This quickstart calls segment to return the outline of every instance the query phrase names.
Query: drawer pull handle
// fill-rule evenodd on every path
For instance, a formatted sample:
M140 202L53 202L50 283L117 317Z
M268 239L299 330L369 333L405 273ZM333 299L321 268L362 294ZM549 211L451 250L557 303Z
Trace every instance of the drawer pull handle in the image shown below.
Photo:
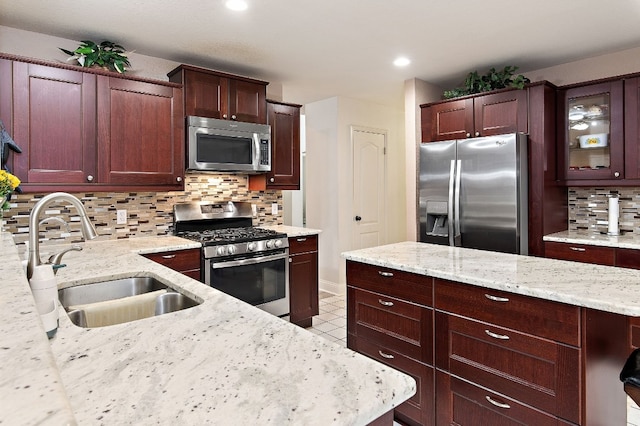
M176 257L176 255L174 254L170 255L162 255L162 258L165 259L172 259Z
M577 247L570 247L569 246L570 250L580 252L585 252L586 250L585 248Z
M385 301L381 299L379 299L379 303L384 306L390 307L394 305L394 303L390 301Z
M509 340L510 338L509 336L500 334L494 333L488 330L485 330L485 333L489 336L496 339L503 340Z
M304 242L308 239L306 238L297 238L297 240L295 241L300 242Z
M383 276L384 277L393 277L393 273L389 272L382 271L378 271L379 275Z
M508 302L509 300L509 298L500 297L491 295L489 294L485 294L485 297L490 300L498 302Z
M395 358L394 355L388 354L385 353L380 350L379 351L379 355L383 357L384 358L389 359L393 359Z
M505 409L509 409L511 408L509 404L503 403L498 402L494 400L489 396L485 396L485 397L488 402L497 407Z

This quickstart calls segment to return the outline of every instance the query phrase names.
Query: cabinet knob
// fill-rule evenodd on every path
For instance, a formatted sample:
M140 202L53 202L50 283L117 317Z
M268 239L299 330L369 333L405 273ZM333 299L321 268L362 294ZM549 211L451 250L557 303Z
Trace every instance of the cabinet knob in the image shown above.
M275 178L272 177L268 180L272 183L275 182Z
M480 135L480 132L477 132L476 130L475 135L477 137L481 136Z
M225 120L226 118L227 120L228 116L227 114L223 114L222 116Z
M91 182L95 179L94 178L92 175L88 175L87 177L87 181L90 182Z
M620 177L620 172L616 172L618 171L614 172L614 177Z
M466 133L466 137L469 138L471 137L471 134L470 133Z
M182 177L178 176L177 178L176 176L176 181L178 182L182 182Z

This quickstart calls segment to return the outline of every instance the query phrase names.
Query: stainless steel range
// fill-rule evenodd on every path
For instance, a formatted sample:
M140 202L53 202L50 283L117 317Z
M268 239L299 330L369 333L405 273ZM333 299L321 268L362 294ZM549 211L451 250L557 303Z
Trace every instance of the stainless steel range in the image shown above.
M202 246L201 278L204 283L277 316L289 315L289 306L288 238L286 234L252 226L252 214L250 202L229 202L221 203L193 202L176 204L174 208L174 229L177 236L200 242Z

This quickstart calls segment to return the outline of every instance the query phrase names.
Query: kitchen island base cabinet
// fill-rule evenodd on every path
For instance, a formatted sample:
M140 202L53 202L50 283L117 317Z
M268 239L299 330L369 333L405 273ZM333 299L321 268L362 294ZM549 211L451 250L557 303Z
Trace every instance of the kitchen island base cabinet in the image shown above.
M307 328L312 326L312 317L319 314L318 273L318 235L309 235L311 236L295 237L289 238L289 272L290 322L302 327Z
M201 281L201 250L196 248L192 249L180 250L146 254L143 256L155 262L177 271L194 279Z

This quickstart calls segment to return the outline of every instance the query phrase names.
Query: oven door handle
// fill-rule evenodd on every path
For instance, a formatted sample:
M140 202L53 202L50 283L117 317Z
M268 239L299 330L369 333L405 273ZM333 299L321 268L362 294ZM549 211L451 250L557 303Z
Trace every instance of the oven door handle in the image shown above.
M262 263L270 261L282 259L286 259L289 257L288 253L280 253L282 254L272 255L260 256L237 260L228 261L222 262L216 262L212 259L209 259L212 269L217 269L229 267L246 265L251 264L255 264Z

